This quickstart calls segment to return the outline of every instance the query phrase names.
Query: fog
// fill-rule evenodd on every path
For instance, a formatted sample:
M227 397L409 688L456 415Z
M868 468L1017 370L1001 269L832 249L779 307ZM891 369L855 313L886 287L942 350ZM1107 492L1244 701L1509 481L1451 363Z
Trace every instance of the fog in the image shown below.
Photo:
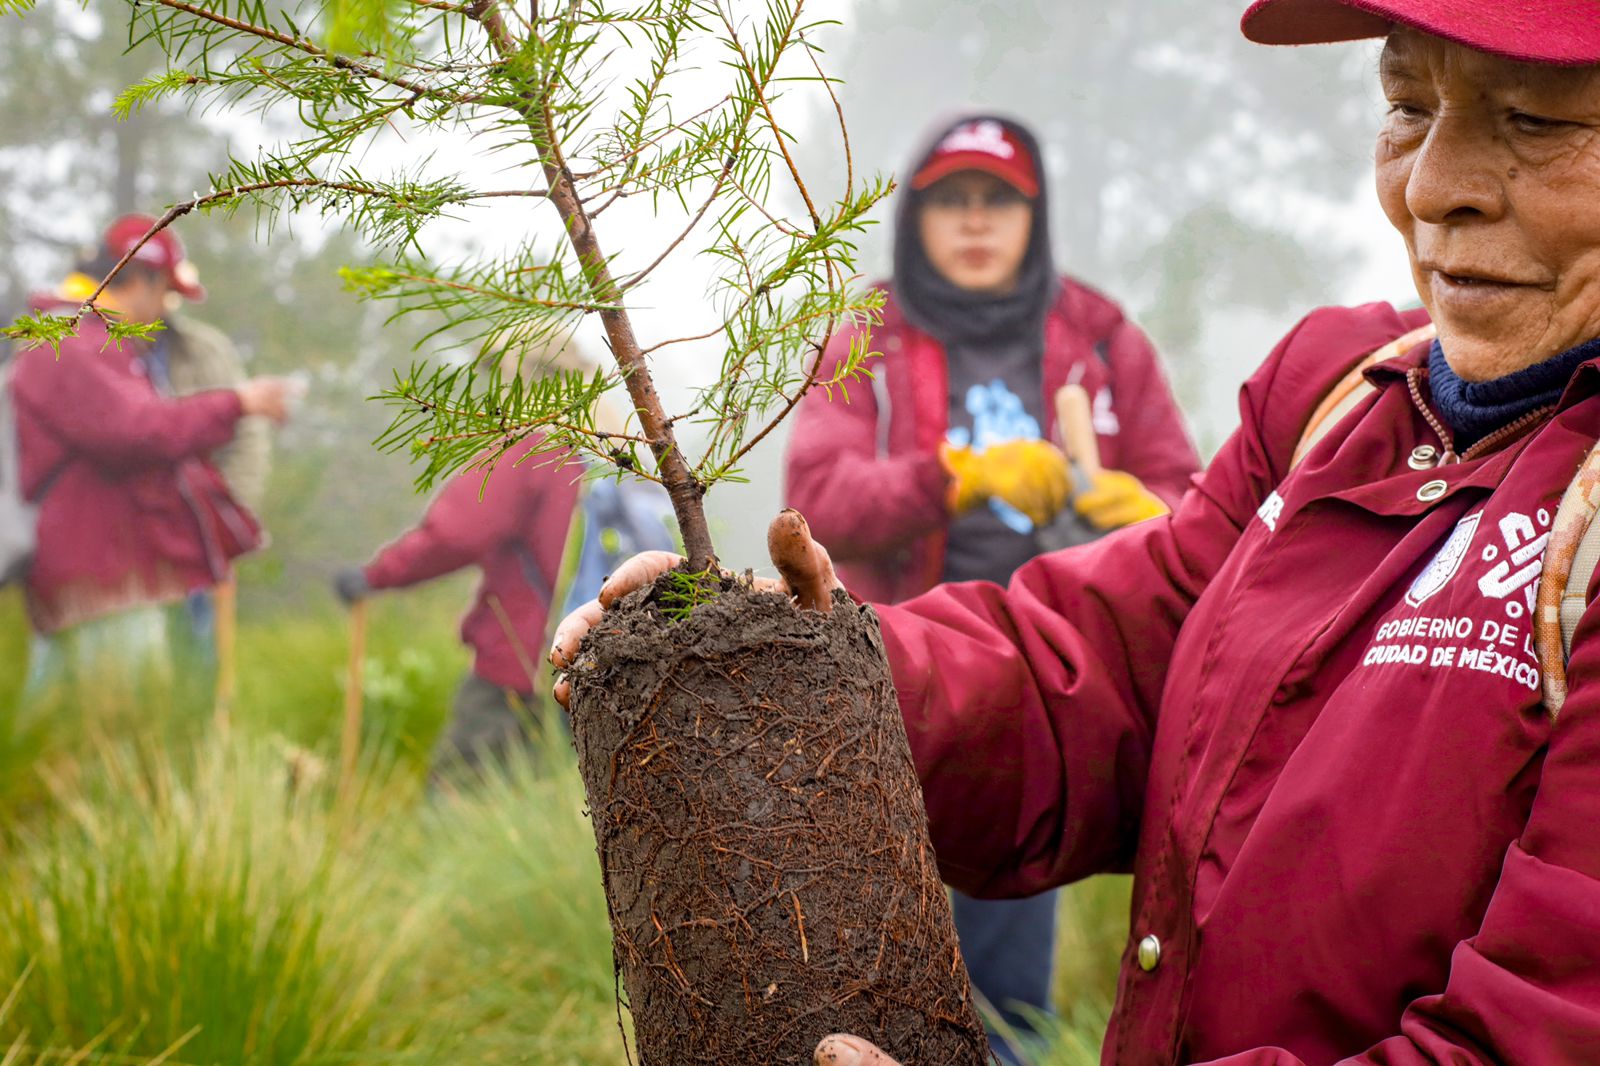
M839 76L857 172L895 172L933 117L956 108L996 109L1031 125L1046 146L1057 265L1119 300L1157 341L1203 453L1210 454L1233 428L1236 387L1301 315L1321 304L1413 299L1401 247L1383 219L1370 188L1370 145L1380 115L1372 44L1273 50L1247 44L1238 34L1235 5L1149 0L1141 4L968 2L964 0L829 0L807 13L841 21L816 37L829 72ZM410 358L421 329L354 302L337 284L337 265L368 260L372 253L316 216L295 218L267 239L250 218L209 216L180 224L214 297L197 314L234 335L257 371L309 370L315 385L301 419L281 433L279 475L266 518L275 530L273 580L284 600L314 594L298 587L367 552L419 509L404 456L376 456L369 443L388 417L369 397ZM151 44L126 53L125 7L97 0L84 9L53 1L0 27L0 315L10 320L31 290L51 288L114 212L156 211L204 186L232 152L247 154L288 134L293 116L191 109L167 100L118 123L109 112L117 90L163 66ZM718 486L708 501L726 560L742 567L759 562L763 523L780 504L781 432L750 458L747 483ZM640 335L659 338L702 332L713 324L707 297L715 265L689 242L635 299ZM554 240L548 206L526 204L460 212L425 229L423 249L442 260L499 254L532 237ZM374 173L419 162L499 184L526 181L527 170L470 139L394 127L361 156ZM825 190L843 180L832 106L815 88L796 87L788 104L803 164ZM600 234L624 265L646 263L676 230L641 197L605 215ZM717 350L710 343L676 349L662 369L669 406L679 406L717 370ZM860 250L863 273L880 277L888 265L890 203ZM721 73L709 54L678 90L688 111L696 93L715 94ZM592 353L604 351L592 325L577 336Z

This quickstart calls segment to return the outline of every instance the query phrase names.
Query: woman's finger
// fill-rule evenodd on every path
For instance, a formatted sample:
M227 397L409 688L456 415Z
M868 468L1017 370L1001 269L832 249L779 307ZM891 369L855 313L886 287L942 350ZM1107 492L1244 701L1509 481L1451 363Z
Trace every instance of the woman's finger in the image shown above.
M798 511L786 508L769 525L768 540L769 553L788 590L802 609L831 610L831 592L840 586L827 551L811 537L808 525Z
M599 604L604 608L609 608L626 595L653 582L656 578L682 563L685 558L675 553L659 549L638 554L623 563L604 583L599 594Z
M590 628L600 620L603 610L598 600L590 600L577 608L563 619L556 630L549 658L551 663L560 670L570 667L576 656L579 645Z
M842 1034L837 1034L823 1038L814 1052L814 1066L901 1066L876 1046L860 1038Z

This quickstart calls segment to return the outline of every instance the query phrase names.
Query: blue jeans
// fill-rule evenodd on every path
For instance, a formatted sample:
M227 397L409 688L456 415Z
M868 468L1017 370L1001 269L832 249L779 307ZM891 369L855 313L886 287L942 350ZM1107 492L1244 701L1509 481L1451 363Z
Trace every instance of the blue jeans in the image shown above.
M211 670L215 665L214 606L210 592L196 592L180 603L138 606L87 621L51 635L34 634L31 641L28 672L22 695L26 701L36 700L52 687L90 681L101 686L128 686L159 678L170 684L176 669L180 674L198 669Z
M1023 1005L1045 1013L1050 1011L1058 893L1051 891L1038 896L1012 900L979 900L952 892L952 906L961 949L974 986L1017 1035L1027 1038L1036 1031L1016 1006ZM1027 1049L1012 1047L991 1029L991 1046L1003 1062L1017 1064Z

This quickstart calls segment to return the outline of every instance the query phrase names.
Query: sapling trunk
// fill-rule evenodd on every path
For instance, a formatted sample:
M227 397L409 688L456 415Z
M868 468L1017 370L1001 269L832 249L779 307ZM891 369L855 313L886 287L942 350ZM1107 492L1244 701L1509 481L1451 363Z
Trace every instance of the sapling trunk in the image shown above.
M549 190L549 199L558 212L589 287L593 302L604 307L599 313L611 352L618 366L649 447L657 461L661 483L669 495L691 569L703 572L715 565L716 559L703 504L704 488L694 476L679 447L673 425L663 408L619 288L567 166L551 116L547 87L544 96L529 100L524 114ZM518 49L499 16L495 0L478 0L468 11L483 25L501 56L512 56Z

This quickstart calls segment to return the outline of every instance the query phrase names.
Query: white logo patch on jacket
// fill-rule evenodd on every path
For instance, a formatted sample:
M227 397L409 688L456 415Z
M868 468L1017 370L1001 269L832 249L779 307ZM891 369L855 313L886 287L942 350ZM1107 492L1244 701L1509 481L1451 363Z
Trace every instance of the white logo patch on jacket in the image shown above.
M1421 667L1440 672L1468 671L1501 676L1526 691L1537 692L1540 682L1539 662L1530 625L1552 518L1548 507L1531 512L1509 511L1486 524L1483 510L1462 518L1407 590L1405 604L1380 623L1362 660L1362 667ZM1467 585L1455 596L1442 597L1448 603L1432 616L1415 610L1449 587L1459 575Z
M1478 512L1462 519L1428 565L1415 579L1406 593L1405 600L1411 607L1417 607L1445 587L1461 566L1483 514Z

